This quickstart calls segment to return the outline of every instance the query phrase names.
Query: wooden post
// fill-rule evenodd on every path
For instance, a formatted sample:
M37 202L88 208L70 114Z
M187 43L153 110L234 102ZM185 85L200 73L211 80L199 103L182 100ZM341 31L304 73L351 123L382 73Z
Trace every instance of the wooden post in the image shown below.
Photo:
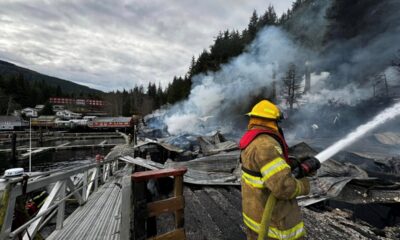
M179 176L175 176L174 181L174 195L175 197L179 197L183 195L183 175ZM176 228L180 228L184 226L184 212L183 207L182 209L175 211L175 222Z
M42 127L40 127L39 130L39 141L40 147L43 147L43 134Z
M63 223L65 215L65 201L63 201L63 202L59 204L57 212L56 225L56 229L58 230L62 228L63 228ZM66 194L66 182L62 182L61 185L58 196L59 201L60 200L64 198Z
M12 151L11 162L11 166L14 167L12 168L17 167L17 153L16 148L17 140L16 142L17 136L15 132L13 132L12 135Z
M88 170L85 170L83 174L83 182L82 193L81 195L84 203L86 203L87 199L87 193L86 195L87 191L88 177Z
M11 231L11 227L12 225L16 200L17 195L14 193L16 192L11 190L15 187L11 184L7 184L4 189L1 196L0 201L1 206L5 206L0 209L0 229L1 227L0 239L6 239Z
M128 166L126 170L126 172L130 175L125 175L122 179L121 207L122 211L121 210L120 232L120 239L124 239L128 240L133 239L133 234L134 232L132 226L133 222L132 209L133 204L132 191L132 182L130 177L132 170L132 166Z
M146 212L146 199L145 194L146 186L145 182L136 182L132 184L133 190L133 201L134 207L133 222L134 240L143 240L147 238L146 222L145 220L147 215Z
M132 136L132 140L135 147L137 144L137 139L136 128L136 124L134 124L133 127Z
M97 191L98 187L99 177L100 172L100 168L98 167L95 168L95 172L94 187L94 191Z

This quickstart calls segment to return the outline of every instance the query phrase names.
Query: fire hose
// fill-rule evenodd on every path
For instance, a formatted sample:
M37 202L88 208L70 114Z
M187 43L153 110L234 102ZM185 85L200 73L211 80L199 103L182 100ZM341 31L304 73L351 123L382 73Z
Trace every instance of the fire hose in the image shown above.
M264 240L265 238L268 234L268 232L271 220L272 213L275 206L277 200L276 197L272 194L270 194L265 205L263 214L262 216L262 220L260 225L260 229L257 240Z
M319 160L315 157L308 157L306 158L297 160L293 159L291 163L292 173L296 178L301 178L309 176L315 172L320 168L321 164ZM277 199L271 192L265 205L260 226L260 229L257 240L264 240L268 236L268 232L271 220L272 213L275 206Z

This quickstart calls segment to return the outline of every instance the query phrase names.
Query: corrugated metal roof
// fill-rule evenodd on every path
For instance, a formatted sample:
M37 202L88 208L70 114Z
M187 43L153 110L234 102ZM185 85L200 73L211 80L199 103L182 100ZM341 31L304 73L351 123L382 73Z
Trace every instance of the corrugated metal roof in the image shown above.
M133 119L130 117L98 117L94 119L93 122L121 122L126 123L131 121Z
M0 121L1 123L8 122L17 122L19 123L24 120L20 117L14 116L0 116Z

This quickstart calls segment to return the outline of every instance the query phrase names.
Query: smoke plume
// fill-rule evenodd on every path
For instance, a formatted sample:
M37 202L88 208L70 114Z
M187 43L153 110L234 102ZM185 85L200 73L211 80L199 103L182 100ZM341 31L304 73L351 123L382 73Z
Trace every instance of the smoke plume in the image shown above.
M171 134L178 134L187 132L194 133L206 133L215 130L220 130L224 132L228 132L233 131L234 123L233 121L248 111L246 103L250 101L254 96L262 95L262 92L272 85L274 71L278 71L280 67L286 66L292 62L303 62L311 53L297 46L284 31L276 27L269 27L262 31L250 46L247 52L235 58L227 64L223 66L219 72L201 75L193 77L193 87L187 101L181 102L169 109L165 117L165 121Z

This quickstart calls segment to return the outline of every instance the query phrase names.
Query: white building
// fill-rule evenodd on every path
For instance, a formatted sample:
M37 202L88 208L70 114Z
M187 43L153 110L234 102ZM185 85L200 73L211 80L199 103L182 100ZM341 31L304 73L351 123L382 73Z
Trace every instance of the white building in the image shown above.
M58 111L56 112L56 116L62 119L68 119L68 120L72 119L76 119L81 117L81 114L75 113L71 111L67 110L61 110L63 111Z
M0 116L0 130L11 130L22 129L25 127L29 126L29 123L21 118L22 117L8 116Z
M39 112L43 110L44 109L44 105L36 105L34 109Z
M54 112L65 110L65 106L63 105L53 105L52 108Z
M38 117L38 110L34 109L36 108L31 108L27 107L29 108L25 108L21 110L21 114L23 114L27 117L34 118Z
M72 124L70 125L76 127L78 126L83 127L81 126L86 127L88 124L88 120L86 119L73 119L69 121Z

